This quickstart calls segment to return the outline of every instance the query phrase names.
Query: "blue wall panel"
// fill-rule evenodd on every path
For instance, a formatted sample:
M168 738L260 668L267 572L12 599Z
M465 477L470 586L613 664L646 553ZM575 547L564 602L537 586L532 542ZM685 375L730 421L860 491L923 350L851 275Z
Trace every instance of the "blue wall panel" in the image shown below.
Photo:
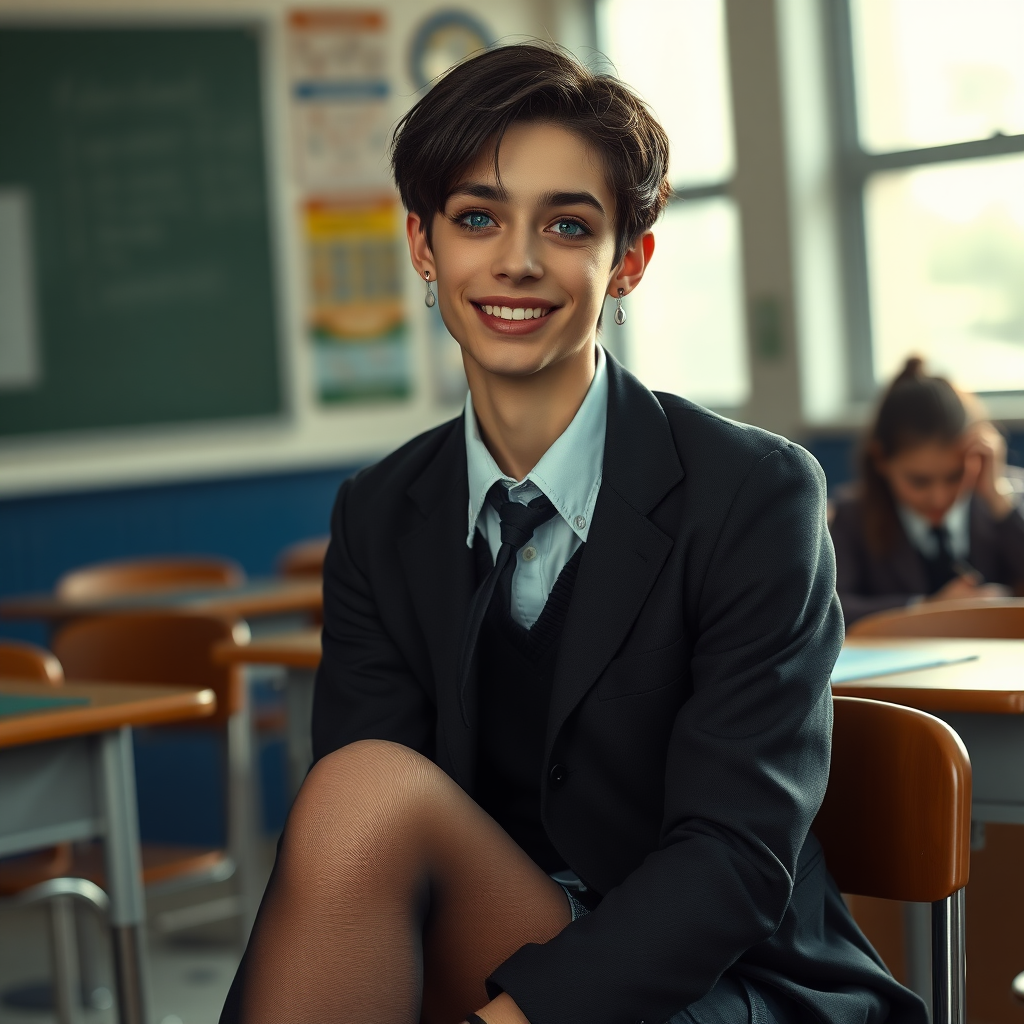
M0 597L26 592L49 590L64 571L84 564L111 559L167 553L224 555L238 560L251 576L270 574L280 550L296 540L328 533L330 510L339 485L356 467L341 467L311 472L0 500ZM16 636L42 641L46 634L37 626L0 620L0 636Z
M236 559L251 577L270 574L280 551L293 541L328 533L331 507L339 485L356 467L341 467L311 472L0 500L0 596L49 590L64 571L84 564L111 559L172 553L224 555ZM139 730L135 744L142 835L148 841L218 845L224 842L223 753L219 736L205 731ZM281 828L286 810L286 782L283 738L262 736L259 751L264 824L270 832ZM43 625L0 620L0 635L47 643L47 631Z

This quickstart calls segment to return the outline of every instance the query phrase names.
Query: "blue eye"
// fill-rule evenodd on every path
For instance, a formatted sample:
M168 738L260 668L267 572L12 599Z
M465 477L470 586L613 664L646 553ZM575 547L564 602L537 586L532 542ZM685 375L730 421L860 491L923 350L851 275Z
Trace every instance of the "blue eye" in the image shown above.
M471 212L463 217L461 222L471 229L479 230L490 226L494 223L491 217L484 213L478 212Z
M556 233L564 237L575 238L581 237L587 233L585 228L578 222L570 220L560 220L555 224Z

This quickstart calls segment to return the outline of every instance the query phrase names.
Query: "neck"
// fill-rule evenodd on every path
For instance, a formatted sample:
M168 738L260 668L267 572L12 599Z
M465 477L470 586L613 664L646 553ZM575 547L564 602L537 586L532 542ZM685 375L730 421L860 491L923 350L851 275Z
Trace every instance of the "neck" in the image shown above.
M522 480L569 425L583 402L594 376L596 365L596 347L589 343L578 352L526 377L503 376L489 372L471 359L465 359L466 371L481 437L502 472L517 480Z

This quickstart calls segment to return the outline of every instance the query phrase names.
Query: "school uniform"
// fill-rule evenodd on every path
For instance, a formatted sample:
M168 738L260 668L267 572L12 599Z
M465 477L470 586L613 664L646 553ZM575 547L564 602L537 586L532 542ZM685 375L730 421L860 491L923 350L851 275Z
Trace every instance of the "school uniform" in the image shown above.
M526 481L523 493L475 450L473 411L419 437L342 485L335 507L324 579L323 659L317 674L313 718L314 755L319 758L357 739L378 738L403 743L433 760L498 819L545 870L565 869L581 879L583 910L554 940L521 948L493 972L488 990L509 992L533 1024L660 1024L670 1018L712 1024L752 1021L926 1024L923 1003L890 977L846 910L810 828L827 783L832 708L829 677L843 638L820 467L804 450L780 437L729 421L676 396L652 393L604 353L578 418ZM507 597L498 585L466 662L467 622L477 622L474 595L491 578L496 525L502 545L511 534L505 514L549 501L556 511L519 549Z
M830 529L836 553L837 588L847 626L866 615L916 603L970 567L980 574L985 582L1001 584L1017 592L1024 584L1024 521L1019 502L1024 475L1017 467L1007 467L1007 474L1015 488L1010 497L1014 504L1010 514L997 521L984 501L974 493L955 503L937 529L908 509L897 506L897 528L890 549L884 553L875 552L866 541L862 503L856 491L840 497Z

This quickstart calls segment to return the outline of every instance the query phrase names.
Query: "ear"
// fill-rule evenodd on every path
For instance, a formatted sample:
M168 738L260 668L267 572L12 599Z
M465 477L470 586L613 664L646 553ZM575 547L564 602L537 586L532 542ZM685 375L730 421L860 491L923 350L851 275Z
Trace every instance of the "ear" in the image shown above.
M653 255L655 247L655 240L653 232L647 231L640 236L633 245L624 255L614 271L606 294L617 299L620 288L623 295L629 294L640 282Z
M421 279L424 277L424 271L429 271L431 281L437 281L437 270L421 217L415 213L411 212L407 214L406 231L412 265Z

